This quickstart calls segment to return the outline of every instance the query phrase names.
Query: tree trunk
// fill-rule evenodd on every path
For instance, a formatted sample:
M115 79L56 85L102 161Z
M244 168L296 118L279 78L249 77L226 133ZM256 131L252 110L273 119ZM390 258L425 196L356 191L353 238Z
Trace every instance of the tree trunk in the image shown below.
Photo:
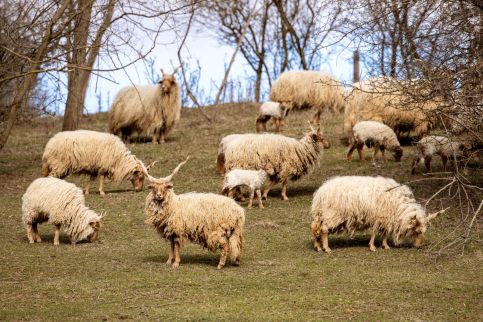
M360 71L359 63L360 59L358 50L355 50L353 53L353 83L359 82L360 80L360 74L359 69Z

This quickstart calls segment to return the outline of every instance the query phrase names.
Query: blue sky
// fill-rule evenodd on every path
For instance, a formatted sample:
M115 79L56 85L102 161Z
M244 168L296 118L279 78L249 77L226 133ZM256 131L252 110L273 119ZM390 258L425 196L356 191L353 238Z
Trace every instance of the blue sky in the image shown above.
M202 68L200 86L207 92L213 87L213 83L219 86L224 75L224 67L228 62L233 54L234 48L219 44L215 38L206 35L193 34L187 40L183 59L194 65L198 60ZM112 102L117 92L122 88L133 83L142 85L151 83L146 76L144 63L140 61L124 70L102 74L103 77L92 76L86 99L86 107L89 113L97 112L98 108L98 99L96 95L101 92L102 110L106 112L108 104ZM173 34L166 32L161 35L152 53L148 57L156 58L156 72L161 68L168 72L172 71L172 66L178 64L177 53L178 45ZM350 82L352 78L351 50L345 50L331 56L328 62L321 67L322 70L331 73L341 80ZM246 76L251 72L242 55L238 54L230 74L230 78L240 78L246 81ZM178 81L182 77L178 73ZM108 78L116 82L109 81ZM211 94L216 95L216 91Z

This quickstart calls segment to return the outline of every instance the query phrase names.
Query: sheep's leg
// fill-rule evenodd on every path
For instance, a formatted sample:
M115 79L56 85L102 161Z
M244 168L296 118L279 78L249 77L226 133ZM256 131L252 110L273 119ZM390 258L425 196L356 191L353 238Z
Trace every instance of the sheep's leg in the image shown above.
M420 159L419 155L415 155L412 162L411 169L411 174L414 175L416 170L416 168Z
M362 152L364 145L365 144L359 144L358 143L357 148L359 159L360 161L364 160L363 154Z
M164 133L165 132L161 132L159 136L158 141L159 143L163 143L165 142Z
M270 180L269 184L265 187L265 188L263 192L263 194L262 198L265 200L267 199L268 193L271 189L276 183L277 182L271 179Z
M180 256L181 246L179 240L175 240L174 243L174 262L172 266L174 268L178 268L179 266L180 260Z
M263 203L262 205L261 190L259 189L260 188L256 189L257 200L258 202L259 208L264 208Z
M168 259L166 263L168 266L172 264L174 259L175 244L174 239L170 238L170 246L169 255Z
M385 155L385 147L383 146L379 146L379 148L381 152L382 158L384 162L387 162L387 159Z
M38 232L38 223L33 223L32 226L33 235L35 239L35 241L39 243L42 242L41 238Z
M390 249L390 248L387 242L387 236L384 236L383 240L382 241L382 245L383 249L387 250Z
M100 195L104 196L105 194L104 189L104 185L105 175L103 174L102 173L99 177L99 189Z
M328 235L329 233L327 228L325 227L323 228L322 229L322 247L324 251L328 254L332 253L331 252L331 249L329 248L328 241Z
M432 156L428 155L430 156L426 156L424 160L425 165L427 172L432 172L431 165Z
M376 250L376 248L374 244L375 239L376 235L376 233L377 232L373 231L371 238L369 242L369 245L370 251L375 252Z
M254 195L254 189L251 187L249 188L250 190L249 194L250 193L249 197L248 208L252 208L253 201Z
M245 200L245 199L241 190L241 187L236 187L235 190L235 198L241 202L244 202Z
M217 265L217 269L222 269L225 265L227 257L229 253L229 243L224 236L220 239L220 243L222 247L221 254L218 266Z
M233 193L234 195L233 190L234 189L230 189L228 192L227 196L230 198L233 198Z
M378 152L380 147L378 146L380 145L376 144L374 146L374 151L372 159L372 161L374 164L376 160L376 156Z
M60 229L61 225L59 224L55 224L54 239L54 245L57 246L61 243L59 243Z
M27 224L26 227L27 233L27 237L30 244L33 244L35 241L35 236L33 232L32 226L31 224Z
M276 118L275 121L276 128L276 132L280 132L280 130L281 122L279 118Z
M286 194L287 186L287 180L285 180L283 181L282 182L281 199L283 200L287 200L289 199Z
M84 194L87 195L90 193L90 187L91 183L95 181L96 177L95 175L91 175L88 180L84 187Z
M350 161L352 160L352 155L354 151L356 148L356 144L352 144L349 148L347 155L347 160Z
M442 155L441 157L443 165L443 171L446 172L447 170L447 164L448 158L446 156Z
M314 247L315 251L320 252L322 248L321 241L321 240L320 236L316 237L315 236L314 243Z

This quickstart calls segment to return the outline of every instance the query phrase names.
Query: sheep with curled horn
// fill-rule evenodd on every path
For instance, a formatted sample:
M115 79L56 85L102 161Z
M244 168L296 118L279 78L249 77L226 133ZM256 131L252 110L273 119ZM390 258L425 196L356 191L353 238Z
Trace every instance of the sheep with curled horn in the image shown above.
M189 157L184 161L180 163L169 176L162 178L155 178L149 175L147 179L151 182L149 186L151 190L146 199L145 210L147 216L146 223L154 226L161 238L168 240L170 244L169 256L166 264L175 268L179 266L181 249L186 240L194 242L211 251L222 250L218 265L218 269L224 268L228 256L234 265L239 266L243 245L243 230L245 219L245 214L243 208L230 198L216 194L191 192L178 195L173 191L173 178L183 164L188 161Z
M124 141L128 140L130 135L135 131L139 134L152 136L152 143L160 143L164 142L166 137L180 118L181 102L179 85L174 76L179 67L175 67L172 74L166 74L162 68L160 69L163 77L158 84L142 86L129 86L122 89L116 96L109 112L109 132L117 135L121 134Z

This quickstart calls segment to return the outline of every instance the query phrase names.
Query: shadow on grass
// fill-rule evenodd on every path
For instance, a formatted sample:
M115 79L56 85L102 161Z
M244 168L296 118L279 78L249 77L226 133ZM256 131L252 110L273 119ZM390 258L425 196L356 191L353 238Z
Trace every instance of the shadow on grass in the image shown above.
M207 254L199 255L201 254L188 254L184 255L181 252L181 260L180 265L199 264L203 264L209 266L217 266L219 259L219 254L217 253L207 252ZM168 253L157 256L153 256L143 257L142 260L144 262L151 262L156 263L165 264L168 258ZM229 265L229 261L227 261L227 265Z

